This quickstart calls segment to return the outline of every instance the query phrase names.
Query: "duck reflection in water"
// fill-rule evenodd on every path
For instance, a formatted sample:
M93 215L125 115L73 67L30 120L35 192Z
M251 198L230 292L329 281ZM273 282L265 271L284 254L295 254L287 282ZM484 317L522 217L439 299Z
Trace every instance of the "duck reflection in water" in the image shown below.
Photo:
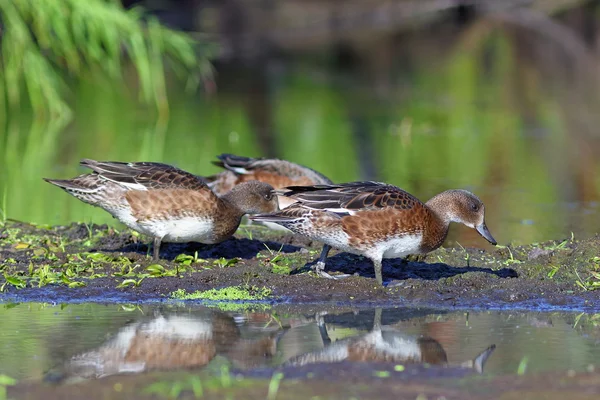
M268 364L276 352L277 341L282 331L273 332L256 339L246 339L241 337L239 328L232 317L224 313L210 310L198 315L158 315L149 320L135 322L120 329L114 337L97 348L73 357L58 369L49 372L46 376L46 380L52 382L61 382L65 380L90 379L125 373L140 373L152 370L162 370L203 367L218 355L226 356L235 368L245 369Z
M484 364L496 348L493 344L484 350L471 360L458 363L452 363L448 361L446 351L435 339L425 336L415 336L404 333L390 326L381 326L381 319L382 309L376 309L374 321L372 330L367 334L331 342L322 319L316 319L326 347L321 350L308 353L292 358L285 363L286 366L300 366L319 363L332 363L345 361L356 362L388 362L410 364L426 364L453 367L460 367L472 369L479 373L483 372Z

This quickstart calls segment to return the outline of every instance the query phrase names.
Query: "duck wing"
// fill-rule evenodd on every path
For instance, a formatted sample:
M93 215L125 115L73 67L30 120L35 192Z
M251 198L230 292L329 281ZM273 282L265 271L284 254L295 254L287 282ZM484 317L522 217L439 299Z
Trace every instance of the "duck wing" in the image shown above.
M422 205L421 201L407 192L395 186L384 183L369 181L353 182L336 185L291 186L277 192L278 195L289 197L297 201L301 206L312 209L326 210L340 214L352 214L357 211L372 210L391 208L405 210L411 209L416 205Z
M123 162L101 161L97 161L89 159L85 159L80 162L80 165L90 168L103 179L109 180L134 190L161 189L175 189L200 190L208 187L202 178L172 166L166 164L151 162L133 162L129 163Z
M313 183L324 184L332 184L332 181L320 173L308 167L285 160L273 158L253 158L229 154L222 154L216 157L220 160L212 163L239 175L255 173L265 173L295 179L306 177Z

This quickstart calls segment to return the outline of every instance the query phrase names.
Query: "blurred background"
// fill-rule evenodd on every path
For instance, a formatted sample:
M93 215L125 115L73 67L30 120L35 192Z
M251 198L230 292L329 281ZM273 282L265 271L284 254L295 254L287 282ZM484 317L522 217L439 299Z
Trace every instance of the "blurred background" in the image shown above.
M488 228L501 244L590 236L598 231L600 183L600 112L600 1L554 0L182 0L118 1L114 0L7 0L0 3L0 217L45 224L66 224L74 221L116 224L109 214L89 206L42 181L41 177L70 178L85 171L77 165L80 159L166 162L202 176L219 172L210 162L220 153L283 158L312 167L338 182L371 179L395 184L424 200L448 188L465 188L479 195L486 205ZM483 247L487 244L468 228L453 227L449 242Z

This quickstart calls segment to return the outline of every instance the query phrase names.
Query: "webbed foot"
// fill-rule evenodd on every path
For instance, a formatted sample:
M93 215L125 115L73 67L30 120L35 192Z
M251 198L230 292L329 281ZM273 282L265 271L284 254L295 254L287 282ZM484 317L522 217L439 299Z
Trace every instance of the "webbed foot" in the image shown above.
M315 272L318 276L323 278L337 280L349 277L349 276L352 276L348 274L335 275L331 275L328 273L324 271L325 267L325 263L321 261L317 261L314 265L313 267L315 271Z

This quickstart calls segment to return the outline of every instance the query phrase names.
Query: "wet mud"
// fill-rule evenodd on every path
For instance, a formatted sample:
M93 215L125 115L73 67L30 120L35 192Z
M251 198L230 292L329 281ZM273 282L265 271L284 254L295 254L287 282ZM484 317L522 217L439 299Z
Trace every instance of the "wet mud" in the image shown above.
M0 281L3 291L0 295L4 301L79 302L158 302L170 300L174 291L182 288L186 293L231 287L267 290L267 295L256 300L248 298L243 301L258 301L269 304L295 304L328 303L332 305L371 306L416 306L462 308L513 308L598 310L600 306L599 293L595 288L600 286L600 236L579 240L570 238L518 247L499 247L492 251L457 247L442 248L419 258L384 260L384 287L377 286L371 262L363 257L332 251L326 270L332 274L351 274L349 278L333 280L317 277L310 268L320 252L320 244L286 232L274 231L256 225L240 227L235 237L217 245L187 244L165 244L161 251L161 260L157 263L152 261L146 239L128 230L118 231L110 227L75 224L63 227L40 227L12 221L0 229Z

